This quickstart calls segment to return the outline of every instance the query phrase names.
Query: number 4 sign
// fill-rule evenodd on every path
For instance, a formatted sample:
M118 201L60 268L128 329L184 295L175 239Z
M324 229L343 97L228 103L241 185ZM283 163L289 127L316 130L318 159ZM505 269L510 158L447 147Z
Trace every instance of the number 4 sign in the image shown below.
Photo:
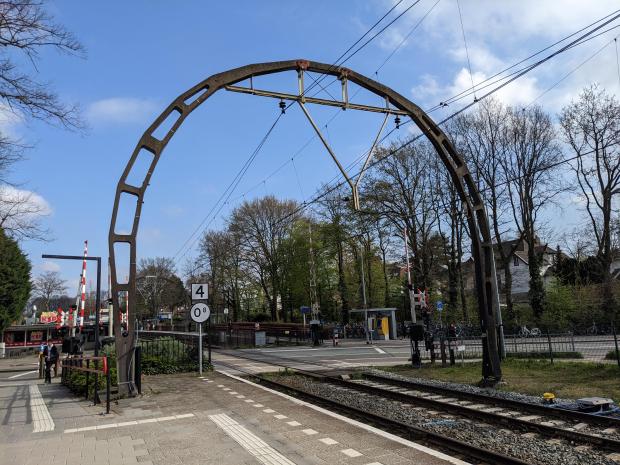
M192 301L199 300L204 300L208 299L208 283L195 283L191 285L191 297Z

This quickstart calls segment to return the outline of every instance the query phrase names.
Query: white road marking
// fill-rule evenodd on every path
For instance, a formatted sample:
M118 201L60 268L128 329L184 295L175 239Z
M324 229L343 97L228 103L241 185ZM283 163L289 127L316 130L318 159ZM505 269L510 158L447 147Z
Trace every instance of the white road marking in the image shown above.
M321 438L323 439L319 439L319 441L327 445L333 445L338 444L338 442L331 438Z
M347 456L352 458L357 457L364 455L359 452L359 451L352 449L343 449L345 450L341 450L340 452Z
M209 418L229 436L264 465L294 465L296 464L280 453L246 428L238 423L226 414L209 415Z
M248 403L253 403L256 402L252 399L246 399L245 402Z
M8 377L7 379L13 379L30 374L35 373L37 373L38 370L32 370L34 371L30 371L22 373Z
M318 432L312 429L303 429L302 432L307 435L313 435L318 434Z
M252 406L258 408L264 407L264 405L259 403L255 404Z
M224 370L219 369L218 371L228 377L281 397L285 398L298 405L305 406L319 412L370 432L403 445L420 451L455 465L471 465L470 463L448 455L417 443L400 437L377 428L341 415L318 406L295 398L291 396L258 384L243 378L231 374Z
M85 431L99 430L111 428L116 428L128 426L132 426L142 424L169 421L188 418L194 417L194 413L189 413L185 414L182 414L170 416L151 418L138 420L134 421L130 421L118 423L111 423L93 426L77 428L68 429L64 430L65 434L80 432Z
M294 427L301 426L301 423L300 423L296 421L291 421L287 422L288 425Z
M48 431L53 431L55 427L54 422L40 393L38 386L32 383L29 387L30 406L33 422L33 433Z
M279 414L274 415L274 418L279 419L279 420L289 418L285 415ZM267 412L265 413L269 413L271 412Z
M386 352L380 348L378 347L374 347L374 350L381 354L386 354Z

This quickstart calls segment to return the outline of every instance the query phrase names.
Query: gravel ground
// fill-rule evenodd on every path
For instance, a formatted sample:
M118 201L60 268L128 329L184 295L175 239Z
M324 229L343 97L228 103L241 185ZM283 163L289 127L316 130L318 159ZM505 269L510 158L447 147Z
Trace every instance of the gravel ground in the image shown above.
M542 405L542 398L539 396L533 396L507 391L500 391L490 388L481 388L472 385L441 381L431 379L400 375L396 373L381 370L371 369L367 372L390 378L416 382L422 384L460 390L460 391L486 395L501 398L525 402L533 404ZM560 403L569 402L574 402L573 399L556 398L556 402Z
M566 443L548 443L544 439L527 437L505 429L499 429L495 426L442 414L430 415L427 409L415 407L379 397L363 394L340 387L320 382L301 376L293 375L289 376L275 376L274 380L357 408L362 410L389 417L404 423L413 425L484 448L491 448L498 452L515 457L533 464L556 465L617 465L619 463L591 450L577 450Z

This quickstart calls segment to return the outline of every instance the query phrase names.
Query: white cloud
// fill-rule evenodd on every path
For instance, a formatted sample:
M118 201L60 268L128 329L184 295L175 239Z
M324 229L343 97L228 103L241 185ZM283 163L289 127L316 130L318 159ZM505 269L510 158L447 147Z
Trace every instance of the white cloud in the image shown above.
M38 267L42 272L55 271L60 271L61 269L60 265L54 262L45 260L40 265L39 263Z
M18 109L12 109L7 105L3 103L0 103L0 134L11 138L12 139L20 139L19 126L23 124L25 120L24 116Z
M521 0L517 2L500 2L492 0L470 0L460 3L474 82L478 82L513 64L548 45L615 11L618 7L617 0L600 0L596 2L584 2L580 0ZM619 30L614 30L554 58L499 91L496 95L507 104L526 104L535 99L569 73L573 73L537 101L553 114L578 94L582 88L596 81L609 91L618 94L618 78L615 64L616 58L613 43L580 69L574 69L616 35ZM442 71L433 70L433 75L418 76L418 83L413 90L414 101L421 103L427 108L471 86L468 63L459 16L455 0L442 0L399 52L411 59L428 54ZM423 14L434 4L435 0L424 0L384 32L380 47L391 51L409 32ZM394 0L386 0L376 10L383 12L394 4ZM469 98L451 106L450 110L458 110L460 103L470 103ZM400 11L410 3L403 2L396 10Z
M32 191L19 189L9 185L0 186L0 203L7 205L20 205L20 211L25 212L24 214L38 216L51 214L52 210L48 202L40 195Z
M153 116L157 108L157 104L153 100L128 97L114 97L96 101L90 104L85 114L92 125L104 124L114 124L143 123Z

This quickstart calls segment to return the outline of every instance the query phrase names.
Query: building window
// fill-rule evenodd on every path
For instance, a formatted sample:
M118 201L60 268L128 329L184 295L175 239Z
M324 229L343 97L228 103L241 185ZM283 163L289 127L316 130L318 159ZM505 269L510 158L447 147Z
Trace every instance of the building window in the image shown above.
M513 265L516 266L514 267L519 266L519 260L517 256L515 255L513 258Z

